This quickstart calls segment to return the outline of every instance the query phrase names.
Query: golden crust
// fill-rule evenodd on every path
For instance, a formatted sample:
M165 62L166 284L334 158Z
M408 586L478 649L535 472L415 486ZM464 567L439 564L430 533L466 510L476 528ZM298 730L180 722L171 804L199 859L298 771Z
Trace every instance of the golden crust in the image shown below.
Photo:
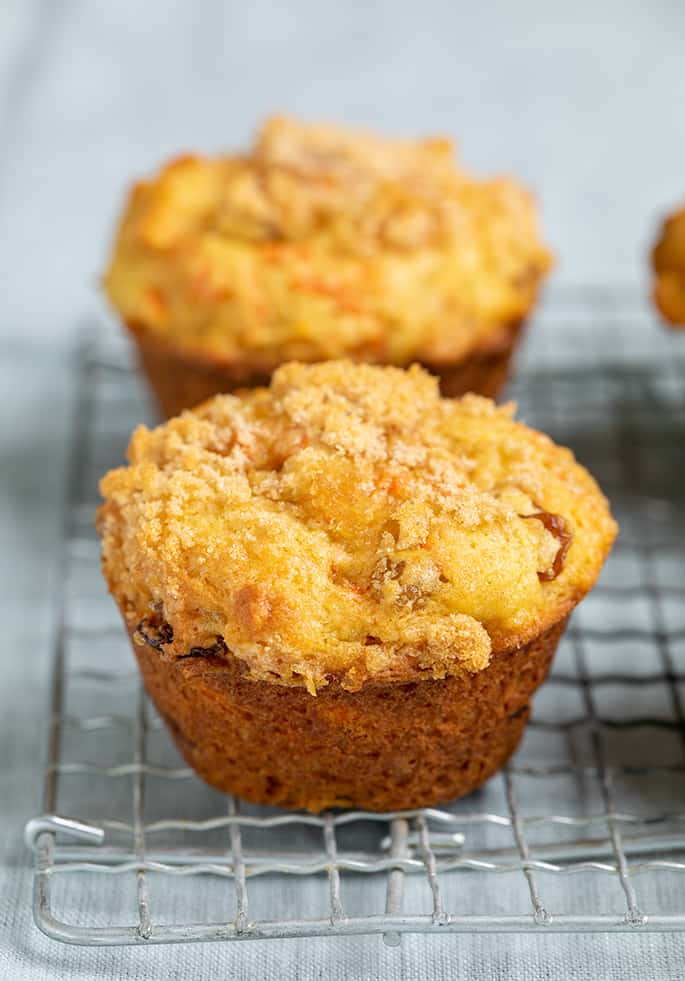
M328 126L311 126L277 117L267 122L248 155L215 158L183 157L166 166L155 179L135 185L120 226L105 284L111 301L126 323L179 347L188 354L210 356L219 366L247 362L258 370L270 372L286 359L313 361L339 357L405 365L414 359L438 365L488 347L491 336L526 317L551 259L540 241L532 198L510 179L475 181L455 165L449 140L432 139L414 142L384 139Z
M670 216L664 223L652 255L655 276L654 287L654 301L663 315L673 326L685 326L685 207Z
M312 365L288 364L276 371L270 388L218 397L154 430L138 427L129 446L130 466L109 472L100 485L105 502L99 513L105 577L130 627L140 623L140 642L170 628L158 645L166 657L183 657L193 648L228 650L248 666L249 677L317 690L335 676L346 689L357 689L367 682L443 676L486 668L492 653L521 646L564 617L594 582L615 535L615 526L600 490L570 452L512 419L512 409L472 395L460 400L440 399L436 380L416 366L407 371L341 362ZM546 582L560 548L552 523L533 519L540 512L558 515L573 538L559 575Z

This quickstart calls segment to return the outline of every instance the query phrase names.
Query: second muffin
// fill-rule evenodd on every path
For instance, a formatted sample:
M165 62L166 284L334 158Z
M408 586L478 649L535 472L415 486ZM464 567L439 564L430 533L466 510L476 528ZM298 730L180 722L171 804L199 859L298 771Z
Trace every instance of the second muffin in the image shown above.
M407 371L337 362L311 366L290 364L276 371L270 388L219 397L153 431L139 427L129 447L130 466L110 472L101 483L105 502L99 514L105 576L123 615L148 689L188 762L210 783L254 801L309 809L353 805L379 810L434 804L471 791L507 760L523 732L533 692L545 676L567 616L593 584L615 536L615 525L598 486L568 451L511 418L511 409L472 395L460 401L439 398L437 381L417 367Z
M131 332L163 414L172 415L218 392L265 383L279 363L293 359L311 362L346 356L355 360L404 366L418 360L442 378L443 394L458 395L470 390L494 397L506 379L510 356L551 260L540 240L532 198L512 179L474 180L454 164L451 142L440 138L413 142L385 139L330 126L309 125L276 117L265 125L248 154L215 158L183 157L168 165L156 178L135 185L122 220L105 284L110 300Z

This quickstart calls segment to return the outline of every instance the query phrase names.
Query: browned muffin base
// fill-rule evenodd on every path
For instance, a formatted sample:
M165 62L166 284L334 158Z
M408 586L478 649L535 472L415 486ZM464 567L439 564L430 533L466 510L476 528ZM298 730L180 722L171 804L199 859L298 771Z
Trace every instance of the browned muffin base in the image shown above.
M269 384L271 373L276 366L257 367L253 364L223 364L209 358L205 359L181 351L141 329L131 326L130 331L136 345L139 361L151 387L162 417L171 418L217 394ZM489 347L474 352L456 363L424 363L425 368L439 377L442 395L456 397L472 392L495 399L507 381L512 357L523 328L523 323L519 322L504 330L495 338Z
M425 368L439 377L441 394L446 397L458 397L471 392L494 399L498 397L508 381L514 353L522 336L526 322L520 321L503 331L490 347L474 352L461 361L452 365L423 363Z
M225 365L190 355L152 337L144 330L131 328L130 332L136 345L139 362L147 379L162 417L171 418L217 394L230 392L242 388L250 388L269 384L271 371L267 369L258 372L251 364L239 365Z
M521 650L495 655L487 670L441 680L369 685L354 693L333 684L313 696L303 689L246 680L244 666L237 659L215 656L165 660L153 648L132 643L146 687L189 765L208 783L256 803L318 811L333 806L355 806L379 812L433 805L468 794L502 766L517 746L529 715L531 696L545 678L566 621L559 622Z

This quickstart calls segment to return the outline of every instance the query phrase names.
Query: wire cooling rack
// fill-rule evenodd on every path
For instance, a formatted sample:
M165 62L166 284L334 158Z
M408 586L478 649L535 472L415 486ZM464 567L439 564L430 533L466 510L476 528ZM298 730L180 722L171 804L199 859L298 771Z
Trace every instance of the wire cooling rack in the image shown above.
M92 336L80 351L75 435L65 527L61 611L56 638L44 813L27 824L26 839L35 854L34 914L39 928L55 939L80 944L129 944L376 933L395 945L403 932L685 930L685 592L685 362L670 356L669 342L645 313L602 293L554 302L536 324L513 393L521 416L572 448L601 480L621 524L621 536L599 584L576 613L559 649L552 674L536 697L532 722L511 764L476 793L448 807L384 815L342 811L315 816L250 806L210 789L183 764L140 686L117 614L102 585L93 519L98 476L121 460L132 427L150 413L125 348ZM640 343L651 355L630 360Z

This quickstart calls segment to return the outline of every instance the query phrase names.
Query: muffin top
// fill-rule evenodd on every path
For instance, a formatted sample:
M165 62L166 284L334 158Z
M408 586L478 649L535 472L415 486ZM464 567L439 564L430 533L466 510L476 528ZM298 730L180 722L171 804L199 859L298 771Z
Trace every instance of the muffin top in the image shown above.
M654 292L654 299L664 317L674 325L685 326L685 207L672 215L665 221L658 240L653 251L653 264L655 273Z
M109 472L100 483L104 501L98 516L106 580L138 642L151 644L167 657L234 655L246 664L250 678L316 689L335 679L353 691L366 682L441 676L486 668L492 653L515 648L563 618L594 582L615 535L615 526L599 487L568 450L512 419L512 409L473 395L456 401L439 397L436 380L416 365L407 371L339 361L317 365L287 364L276 371L270 388L217 397L155 429L137 428L128 450L130 465Z
M503 330L520 320L531 307L551 257L539 240L533 200L516 182L505 178L476 181L457 167L449 140L429 139L413 142L380 138L331 126L309 125L278 117L266 123L248 154L210 158L184 156L166 166L156 178L134 186L120 225L105 285L112 304L132 329L155 331L159 341L222 363L250 363L269 370L288 359L311 361L340 357L405 365L414 359L439 364L496 343Z

